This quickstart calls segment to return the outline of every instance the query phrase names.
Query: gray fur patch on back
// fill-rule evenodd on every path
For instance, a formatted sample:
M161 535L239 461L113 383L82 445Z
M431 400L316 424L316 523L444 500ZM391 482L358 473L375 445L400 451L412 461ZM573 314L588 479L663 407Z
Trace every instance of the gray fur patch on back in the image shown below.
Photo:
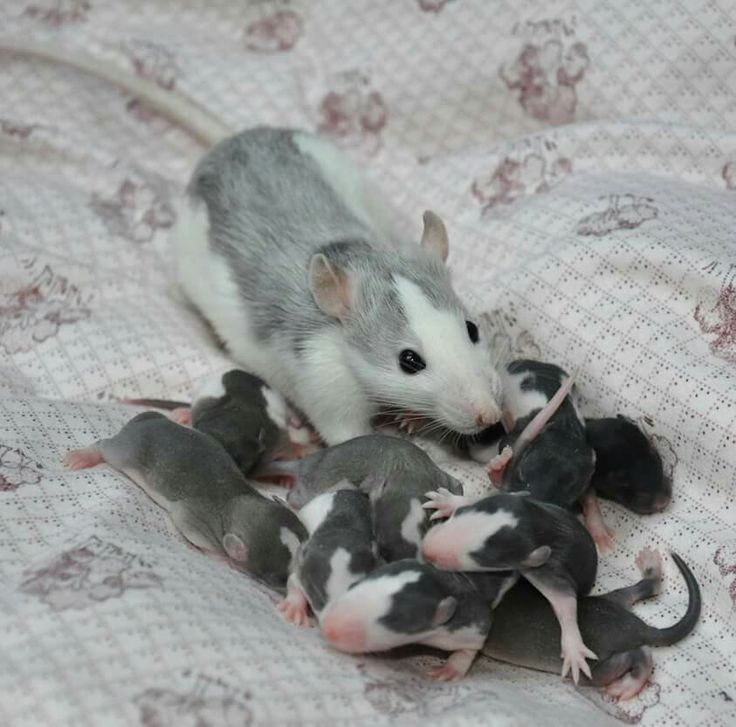
M418 285L432 305L440 309L464 310L451 288L449 274L441 261L417 247L413 252L399 253L352 213L326 181L315 159L298 151L290 130L259 127L244 132L217 144L198 165L189 186L189 194L204 200L210 221L209 238L211 249L227 259L242 298L246 300L255 335L262 341L277 339L298 352L317 331L337 324L318 309L309 291L308 272L310 258L319 251L352 273L358 284L358 304L344 327L348 343L379 365L396 356L396 347L412 343L393 283L399 275ZM395 332L394 340L386 341L386 332Z

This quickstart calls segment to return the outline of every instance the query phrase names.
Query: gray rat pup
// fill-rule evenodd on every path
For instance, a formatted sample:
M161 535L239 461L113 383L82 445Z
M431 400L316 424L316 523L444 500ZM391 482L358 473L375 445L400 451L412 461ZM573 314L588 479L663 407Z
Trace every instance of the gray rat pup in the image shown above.
M459 679L466 674L489 632L492 620L492 609L517 579L516 573L470 574L444 572L412 559L405 559L382 566L357 583L327 607L321 621L321 630L327 641L338 650L349 653L363 653L387 650L409 644L421 644L452 652L446 664L429 672L432 678L443 681Z
M294 457L302 454L308 441L308 435L303 427L299 430L290 424L287 404L281 395L266 385L262 379L239 369L233 369L222 374L206 379L195 393L190 407L183 403L164 400L149 399L127 400L128 404L172 410L171 418L179 424L189 425L217 440L231 456L243 474L247 475L261 460L276 456ZM299 443L292 442L292 437L302 439Z
M128 422L116 436L98 441L87 448L70 451L64 458L65 466L75 470L94 466L104 462L126 475L143 489L157 504L166 509L174 524L190 542L201 549L228 556L235 566L250 573L275 588L284 589L298 544L306 538L307 532L295 514L283 505L261 495L245 479L223 447L206 434L178 425L158 412L143 412Z
M583 677L582 683L604 688L610 696L622 699L632 698L642 689L652 671L652 657L648 647L674 644L687 636L697 624L701 608L700 590L697 581L684 561L676 553L671 554L686 583L689 596L687 610L680 620L667 628L656 628L648 625L630 611L632 604L659 593L662 575L660 555L655 551L644 549L637 558L643 579L634 585L597 596L588 596L578 599L578 621L584 641L595 650L599 660L592 666L591 678ZM560 628L554 613L545 598L528 583L522 581L507 594L494 612L494 624L483 650L484 655L520 666L556 673L560 671L561 661L559 655Z
M597 658L583 642L576 620L577 597L588 593L594 584L597 568L597 553L592 538L572 513L555 505L538 501L526 494L501 494L476 500L443 492L427 494L431 499L424 507L437 510L432 518L451 517L429 530L423 541L422 554L427 561L444 570L481 571L518 570L551 604L560 623L563 664L563 677L571 669L573 678L577 684L580 670L589 675L591 671L584 657Z
M374 530L379 554L388 561L417 556L422 539L429 526L429 517L424 507L427 490L440 488L459 495L463 492L462 486L457 480L440 469L423 450L407 440L392 436L372 434L321 450L298 461L269 463L253 476L294 477L296 483L286 496L289 504L296 507L302 506L317 494L335 488L354 486L370 496L373 512Z
M585 419L587 441L596 452L596 464L591 484L597 495L614 501L639 514L650 514L661 511L668 506L672 495L672 483L664 473L661 457L649 440L635 423L619 414L616 418Z
M310 538L299 548L293 571L287 582L287 596L277 607L287 621L302 627L308 623L307 607L310 606L318 621L328 603L340 596L354 583L374 570L378 563L373 535L370 504L367 496L359 491L348 489L323 494L311 500L299 513L299 517L306 527Z

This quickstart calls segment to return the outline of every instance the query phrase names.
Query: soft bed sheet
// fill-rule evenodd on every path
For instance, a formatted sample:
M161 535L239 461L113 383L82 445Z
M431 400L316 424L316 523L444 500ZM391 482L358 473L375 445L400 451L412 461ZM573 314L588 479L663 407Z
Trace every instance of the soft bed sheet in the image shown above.
M455 286L476 311L489 313L497 346L576 369L582 410L589 415L627 414L655 440L674 479L674 500L667 513L645 518L604 503L605 516L618 535L614 552L601 559L598 592L635 579L634 556L643 545L676 550L690 563L703 588L703 619L692 636L675 647L656 649L653 680L635 700L622 703L548 676L481 659L460 684L434 684L423 677L434 656L350 657L327 650L314 630L296 630L278 618L275 594L187 546L165 517L133 484L104 467L71 474L59 465L65 450L113 433L131 414L122 397L186 397L199 380L232 364L175 288L168 232L175 220L176 202L202 149L186 133L112 87L74 70L25 59L0 56L0 723L4 725L383 725L565 724L728 725L736 724L736 501L736 282L736 7L732 2L529 2L462 0L184 2L89 0L6 0L0 8L1 33L51 41L98 56L192 98L235 129L258 124L289 125L322 132L360 163L406 219L407 236L418 237L421 210L432 207L448 221ZM636 611L655 625L673 622L685 609L684 585L668 559L663 594ZM477 492L487 486L479 467L447 458L444 464Z

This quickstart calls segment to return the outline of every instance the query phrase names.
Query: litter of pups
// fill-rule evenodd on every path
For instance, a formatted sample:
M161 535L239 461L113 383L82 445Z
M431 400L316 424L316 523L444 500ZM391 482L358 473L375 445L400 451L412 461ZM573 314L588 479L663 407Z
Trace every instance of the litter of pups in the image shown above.
M277 609L287 622L304 627L312 613L327 644L346 653L368 653L417 643L450 653L446 663L429 674L438 681L463 678L479 653L520 666L572 675L574 682L603 688L614 698L631 698L643 688L653 668L650 646L676 643L696 627L701 607L699 587L687 564L671 553L690 593L686 614L673 626L661 629L648 626L629 610L636 601L658 594L663 569L659 553L645 548L637 560L641 581L600 596L588 596L595 582L599 551L611 546L611 533L601 519L596 493L641 514L661 511L672 495L658 454L635 424L622 417L583 420L571 399L572 378L553 364L523 360L510 362L502 372L504 432L487 467L489 479L501 492L478 498L464 496L462 483L439 468L421 448L406 439L376 432L308 453L312 437L280 396L257 377L235 369L203 385L190 410L175 402L148 400L130 402L171 410L170 417L150 411L136 415L114 436L67 454L65 464L73 470L106 463L129 477L168 512L175 525L193 545L222 557L285 595ZM290 484L286 502L259 494L257 479Z

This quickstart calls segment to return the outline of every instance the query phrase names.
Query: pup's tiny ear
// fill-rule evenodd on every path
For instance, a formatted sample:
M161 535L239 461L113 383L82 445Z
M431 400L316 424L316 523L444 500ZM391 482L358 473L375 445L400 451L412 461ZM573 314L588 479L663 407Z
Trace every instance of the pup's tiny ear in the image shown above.
M551 554L551 549L549 546L545 545L537 548L530 553L524 561L522 561L521 566L527 568L535 568L540 566L547 562Z
M440 257L443 262L447 260L449 249L449 245L447 233L444 223L434 212L428 210L423 213L424 228L420 244L422 248Z
M450 620L454 614L457 606L457 599L451 596L448 596L440 601L436 610L432 623L432 628L436 628Z
M387 478L381 475L375 473L371 473L360 484L359 489L366 494L373 494L377 495L381 493L387 484Z
M331 261L323 254L319 253L312 256L309 268L309 286L314 300L318 307L327 315L341 320L347 316L350 311L352 295L350 274Z
M233 533L228 532L224 535L222 543L223 547L230 558L235 561L242 562L246 562L248 555L248 550L241 538Z

